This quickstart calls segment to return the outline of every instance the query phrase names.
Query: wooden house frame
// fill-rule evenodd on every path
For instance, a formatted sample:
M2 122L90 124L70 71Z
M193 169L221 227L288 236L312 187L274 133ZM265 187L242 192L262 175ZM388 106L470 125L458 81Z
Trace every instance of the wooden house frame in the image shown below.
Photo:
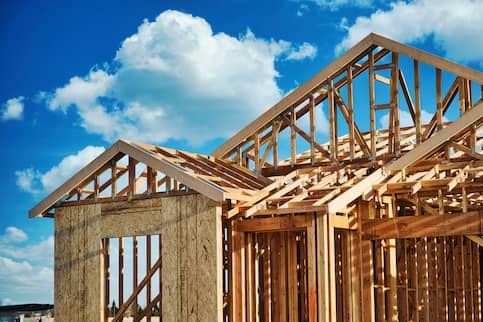
M483 231L483 75L479 72L375 34L370 34L319 73L291 93L223 144L209 156L120 140L42 201L29 212L31 217L42 216L55 218L55 295L56 317L63 321L122 321L134 304L133 321L151 321L156 305L164 321L383 321L481 321L483 303L481 290ZM125 258L124 248L128 235L132 244L132 282L124 277ZM327 109L329 143L319 143L321 121L316 116ZM146 270L142 277L139 273L138 236L144 236ZM117 288L119 310L109 317L110 289ZM377 113L387 113L388 126L380 128ZM401 115L410 114L411 126L401 126ZM117 277L111 274L110 265L113 255L116 259ZM422 121L427 108L434 111L427 122ZM132 292L124 295L125 283L132 283ZM109 249L114 240L119 250L114 254ZM137 304L142 301L145 306L138 311Z

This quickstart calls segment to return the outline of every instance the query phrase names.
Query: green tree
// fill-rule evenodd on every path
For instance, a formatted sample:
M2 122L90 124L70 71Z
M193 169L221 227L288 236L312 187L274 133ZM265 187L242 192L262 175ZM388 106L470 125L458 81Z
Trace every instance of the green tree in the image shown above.
M113 299L113 301L111 305L109 310L110 314L109 316L112 317L114 317L117 313L119 310L119 308L117 306L115 301Z

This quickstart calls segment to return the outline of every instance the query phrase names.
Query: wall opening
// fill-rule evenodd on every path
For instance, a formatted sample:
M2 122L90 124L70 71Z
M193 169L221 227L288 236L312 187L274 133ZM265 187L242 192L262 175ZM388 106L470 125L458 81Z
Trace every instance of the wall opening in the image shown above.
M161 315L162 301L162 275L161 264L162 244L160 235L147 235L143 236L137 236L102 239L103 269L103 302L104 322L124 322L151 321L155 322L162 321Z

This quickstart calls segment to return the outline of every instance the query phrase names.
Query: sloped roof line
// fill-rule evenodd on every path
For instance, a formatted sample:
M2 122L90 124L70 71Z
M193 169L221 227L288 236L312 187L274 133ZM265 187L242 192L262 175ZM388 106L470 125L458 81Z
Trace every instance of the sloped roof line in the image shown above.
M374 33L371 33L310 79L286 96L233 136L227 140L215 150L212 153L213 156L219 158L223 157L233 149L258 131L270 121L274 119L293 105L303 97L315 90L324 81L338 72L348 64L361 58L370 48L382 47L391 51L396 52L425 63L432 66L452 73L458 76L483 84L483 73L421 50L398 42Z
M226 191L218 185L200 177L194 177L190 175L177 165L157 157L147 150L133 142L129 142L122 140L118 140L117 142L83 168L40 202L33 208L29 212L29 217L37 217L41 216L52 208L82 182L93 175L110 161L120 155L128 155L152 168L162 172L168 176L173 178L196 191L215 201L224 201Z
M466 112L458 119L445 128L441 129L430 138L417 146L412 150L401 157L392 161L358 183L348 190L343 193L327 204L327 213L336 213L361 196L371 190L372 185L377 184L381 182L398 171L405 169L443 146L451 139L467 129L471 125L479 123L483 118L483 101L479 101L474 107Z

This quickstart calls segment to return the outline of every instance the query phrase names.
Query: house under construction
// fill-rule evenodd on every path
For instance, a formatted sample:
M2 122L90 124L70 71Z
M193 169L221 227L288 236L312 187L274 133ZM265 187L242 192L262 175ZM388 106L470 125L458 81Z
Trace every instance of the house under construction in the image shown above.
M31 210L30 217L55 218L55 316L58 321L124 321L128 316L135 321L154 321L158 311L163 321L283 322L294 321L481 321L483 301L481 292L483 231L483 73L479 72L375 34L370 34L219 147L209 156L134 142L118 141ZM325 143L317 140L325 130L331 140ZM113 313L110 307L113 297L119 309ZM328 115L325 124L320 115Z

